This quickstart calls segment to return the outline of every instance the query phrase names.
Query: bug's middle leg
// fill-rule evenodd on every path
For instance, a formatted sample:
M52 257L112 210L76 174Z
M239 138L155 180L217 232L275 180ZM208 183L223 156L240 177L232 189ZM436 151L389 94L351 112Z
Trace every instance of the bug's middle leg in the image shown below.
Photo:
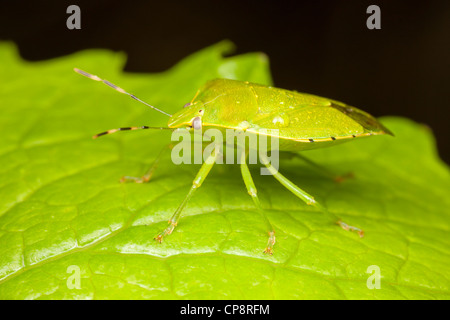
M161 243L164 236L171 234L176 226L181 215L182 211L195 191L201 186L216 161L217 157L217 153L214 151L206 160L201 167L195 178L192 183L192 185L188 193L173 215L168 222L169 226L157 235L153 238Z
M241 173L248 192L252 198L257 208L260 213L264 218L267 225L269 236L268 244L264 252L271 255L273 254L273 247L276 242L274 229L261 206L259 199L257 195L257 191L247 164L246 163L246 157L247 157L246 153L242 151L241 160Z

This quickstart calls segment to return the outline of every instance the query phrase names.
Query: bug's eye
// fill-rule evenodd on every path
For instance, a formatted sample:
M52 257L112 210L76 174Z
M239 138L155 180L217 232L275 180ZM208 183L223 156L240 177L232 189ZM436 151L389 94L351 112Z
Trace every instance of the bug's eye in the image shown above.
M193 126L194 130L198 130L201 129L202 126L201 119L200 117L195 117L192 122L192 128Z
M190 101L189 103L187 103L182 107L185 108L191 105Z

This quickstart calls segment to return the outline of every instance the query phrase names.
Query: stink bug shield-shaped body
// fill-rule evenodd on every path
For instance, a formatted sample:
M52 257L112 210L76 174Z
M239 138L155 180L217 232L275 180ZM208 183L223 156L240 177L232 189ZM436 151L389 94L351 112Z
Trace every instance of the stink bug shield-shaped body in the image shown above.
M208 82L197 93L193 100L183 109L171 116L168 124L170 128L190 127L196 117L200 117L203 128L213 127L220 129L244 129L248 132L258 134L262 131L276 129L277 136L282 144L280 151L299 151L329 146L360 137L392 133L373 117L367 113L354 107L348 106L340 102L316 96L247 82L225 79L216 79Z
M335 145L353 139L372 135L393 134L373 117L365 112L337 101L316 96L247 82L225 79L217 79L209 81L198 91L192 100L179 111L171 115L150 105L108 81L75 68L75 71L93 80L100 81L161 113L169 116L168 127L161 128L144 126L113 129L98 134L93 138L123 130L152 129L165 129L174 130L180 128L196 129L202 132L210 128L215 128L224 133L226 129L235 129L258 135L271 135L276 132L280 151L299 151ZM214 151L202 165L193 182L188 193L169 221L169 226L154 238L161 243L164 236L170 235L176 226L184 208L196 190L200 187L216 161L218 154ZM243 179L248 192L252 198L256 207L266 221L269 238L265 253L272 254L275 241L275 232L261 205L257 195L257 191L246 162L247 152L241 152L240 166ZM265 155L261 153L259 158L269 171L281 184L306 203L327 212L314 198L286 178L273 167ZM123 177L122 181L148 182L159 158L143 177ZM344 229L356 231L363 237L362 230L338 220L339 225Z

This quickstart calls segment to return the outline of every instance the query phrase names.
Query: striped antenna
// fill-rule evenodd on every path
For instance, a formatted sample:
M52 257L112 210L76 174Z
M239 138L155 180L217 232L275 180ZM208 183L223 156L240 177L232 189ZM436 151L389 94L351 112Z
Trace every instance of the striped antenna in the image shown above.
M173 130L175 129L164 127L153 127L145 126L142 126L138 127L124 127L115 129L111 129L97 134L93 136L93 139L99 138L99 137L117 132L122 131L128 131L135 130L148 129L167 130Z
M157 111L170 117L173 116L169 114L145 102L138 98L134 95L127 92L123 89L110 82L106 80L102 79L95 75L93 75L77 68L74 68L74 71L88 78L93 80L102 82L112 88L121 93L125 94L129 96L133 99L138 101L138 102L142 103L151 108ZM118 129L114 129L112 130L116 130ZM128 129L126 130L130 130L132 129Z

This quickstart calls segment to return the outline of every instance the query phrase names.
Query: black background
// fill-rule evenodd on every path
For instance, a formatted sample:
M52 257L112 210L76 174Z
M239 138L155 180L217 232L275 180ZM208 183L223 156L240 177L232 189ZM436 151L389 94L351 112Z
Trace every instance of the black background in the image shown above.
M377 0L305 1L234 1L203 1L153 1L10 1L0 0L0 39L15 41L23 58L34 61L65 55L87 48L105 48L124 51L129 55L125 70L136 72L156 72L165 70L187 55L224 39L231 39L237 46L236 54L261 50L269 56L275 86L315 94L342 101L360 108L376 116L389 115L406 116L431 127L437 137L440 156L450 163L449 131L450 87L450 1L381 1ZM81 8L81 30L68 30L66 26L67 6L75 4ZM367 6L375 4L381 8L381 30L367 30Z

